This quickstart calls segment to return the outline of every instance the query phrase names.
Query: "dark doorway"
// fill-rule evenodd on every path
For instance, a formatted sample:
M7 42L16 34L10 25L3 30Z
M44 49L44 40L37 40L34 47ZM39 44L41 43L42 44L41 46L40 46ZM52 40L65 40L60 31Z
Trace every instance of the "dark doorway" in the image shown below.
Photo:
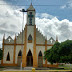
M33 59L31 51L29 50L28 54L27 55L27 66L33 66Z
M42 52L40 50L38 57L38 66L41 67L43 66L43 59Z

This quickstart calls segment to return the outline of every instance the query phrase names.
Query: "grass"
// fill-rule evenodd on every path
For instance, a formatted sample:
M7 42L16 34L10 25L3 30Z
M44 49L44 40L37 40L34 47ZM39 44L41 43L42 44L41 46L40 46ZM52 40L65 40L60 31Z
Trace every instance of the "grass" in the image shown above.
M59 65L59 67L61 67L65 69L66 70L72 70L72 67L70 66L63 65Z

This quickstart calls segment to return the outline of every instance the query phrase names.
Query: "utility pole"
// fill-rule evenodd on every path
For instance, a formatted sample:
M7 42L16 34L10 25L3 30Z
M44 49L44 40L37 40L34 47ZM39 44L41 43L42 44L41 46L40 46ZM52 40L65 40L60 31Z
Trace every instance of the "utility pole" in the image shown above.
M28 12L24 10L26 9L23 9L19 11L23 13L23 17L22 28L22 45L23 43L23 31L24 19L24 12ZM22 71L22 54L21 57L21 64L20 68ZM23 44L22 47L23 49Z

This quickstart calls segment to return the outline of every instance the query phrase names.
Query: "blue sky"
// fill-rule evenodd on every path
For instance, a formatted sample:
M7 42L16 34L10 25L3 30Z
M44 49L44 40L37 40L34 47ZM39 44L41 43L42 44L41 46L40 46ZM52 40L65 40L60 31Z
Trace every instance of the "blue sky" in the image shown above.
M49 6L34 6L36 10L37 13L46 13L50 14L54 16L57 16L59 20L66 19L70 20L71 22L72 20L72 5L70 8L70 5L72 2L71 0L32 0L33 6L34 5L51 5ZM10 4L14 5L30 5L31 1L31 0L3 0ZM68 6L62 9L61 6L63 6L65 5ZM25 6L26 10L28 7L29 6ZM60 6L56 6L59 5L60 5ZM52 7L52 5L53 5L53 6ZM54 5L55 5L55 6L54 7ZM18 6L18 7L19 7L20 6Z
M38 28L38 29L48 40L50 37L54 37L52 38L56 39L56 35L58 36L59 42L60 42L64 41L68 39L72 40L72 0L32 0L33 1L32 3L36 11L36 23L35 23ZM19 10L21 10L23 8L27 9L28 8L31 3L31 0L4 0L0 0L0 47L2 47L2 41L4 33L5 35L5 39L9 36L11 36L14 40L15 34L18 35L22 29L22 19L23 15L22 14ZM26 15L28 14L25 14L24 17L24 26L26 23ZM48 6L44 6L45 5L50 5ZM28 5L28 6L24 6L24 5ZM43 6L39 6L40 5L44 5ZM34 6L37 5L38 5L38 6ZM5 5L2 5L3 4Z

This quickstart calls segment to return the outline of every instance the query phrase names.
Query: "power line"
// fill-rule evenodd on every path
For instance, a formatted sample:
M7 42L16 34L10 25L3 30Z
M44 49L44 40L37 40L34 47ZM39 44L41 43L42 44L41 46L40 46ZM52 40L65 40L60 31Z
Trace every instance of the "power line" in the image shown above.
M0 4L1 5L8 5L19 6L31 6L29 5L19 5L7 4ZM32 5L35 6L63 6L61 5Z

